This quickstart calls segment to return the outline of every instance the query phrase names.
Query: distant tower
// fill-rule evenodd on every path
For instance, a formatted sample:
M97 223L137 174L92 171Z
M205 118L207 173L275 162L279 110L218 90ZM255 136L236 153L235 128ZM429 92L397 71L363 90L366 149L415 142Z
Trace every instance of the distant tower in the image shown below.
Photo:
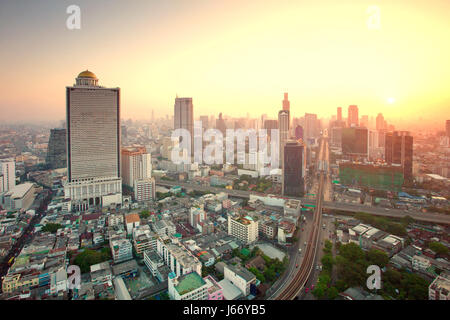
M450 136L450 120L446 120L446 133L449 138Z
M405 180L412 180L413 154L413 138L408 131L395 131L393 132L386 133L385 138L385 161L390 164L399 164L402 166Z
M382 114L383 113L379 113L376 118L376 130L381 131L381 130L385 130L385 123L384 118Z
M51 129L50 134L48 145L48 149L47 153L46 162L50 169L64 168L67 167L66 146L66 129Z
M222 117L222 113L219 113L219 117L216 121L216 129L222 132L223 136L227 135L226 134L226 125L224 119Z
M279 133L280 141L280 149L279 147L280 152L280 156L279 158L282 164L283 158L283 153L284 143L288 140L289 136L289 111L287 110L280 110L278 116Z
M337 121L342 121L342 107L338 107L337 110Z
M174 107L174 130L181 128L188 130L190 134L191 138L191 147L190 154L193 155L193 147L194 132L193 127L194 129L194 124L193 105L192 98L180 98L176 97Z
M98 85L98 80L94 73L87 70L78 75L75 86L66 88L67 103L66 107L68 180L64 187L65 197L71 201L72 210L84 211L92 207L122 204L122 189L120 148L121 144L120 105L120 88L105 88Z
M284 100L282 102L282 106L283 110L291 111L290 110L290 101L288 99L288 93L284 93Z
M359 124L358 115L358 107L355 105L350 105L348 108L348 116L347 120L348 124L348 127L356 126L356 128Z
M298 141L298 139L303 139L303 127L299 125L295 128L295 137Z

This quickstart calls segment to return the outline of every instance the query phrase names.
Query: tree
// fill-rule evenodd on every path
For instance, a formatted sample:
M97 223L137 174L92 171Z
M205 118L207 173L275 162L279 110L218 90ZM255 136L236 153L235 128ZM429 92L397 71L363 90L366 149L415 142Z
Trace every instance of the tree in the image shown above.
M322 257L321 262L325 271L331 272L334 262L334 260L331 254L327 254Z
M370 249L367 253L367 259L369 264L378 266L381 268L385 267L388 263L389 262L389 258L385 252L375 249Z
M84 251L77 255L74 261L74 264L79 266L82 273L86 273L90 271L90 266L102 262L107 261L111 259L111 253L109 248L103 248L100 252L89 249L84 250Z
M440 255L444 255L448 254L448 248L444 245L442 243L436 242L432 242L428 244L429 248L435 252Z
M43 232L47 232L56 233L58 229L62 228L62 225L53 223L47 223L42 229Z

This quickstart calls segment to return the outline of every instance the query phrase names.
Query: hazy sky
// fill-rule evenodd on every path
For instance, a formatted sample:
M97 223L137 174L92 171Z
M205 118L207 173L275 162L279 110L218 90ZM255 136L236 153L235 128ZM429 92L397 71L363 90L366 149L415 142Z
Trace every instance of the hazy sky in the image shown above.
M65 87L73 84L78 73L86 69L94 71L103 86L120 87L122 91L122 116L149 119L153 108L156 115L172 115L175 95L193 97L195 115L224 113L235 116L267 114L275 119L285 91L289 92L293 117L301 116L306 112L316 113L321 117L336 113L336 107L342 106L346 115L348 104L358 104L360 115L382 113L393 123L444 126L444 120L450 118L450 0L355 0L235 1L192 0L178 1L56 0L52 1L0 0L0 62L2 73L0 80L0 121L59 119L65 118ZM71 3L81 7L81 30L68 30L66 9ZM379 5L381 29L372 31L367 25L369 5ZM388 98L395 98L395 103L388 103Z

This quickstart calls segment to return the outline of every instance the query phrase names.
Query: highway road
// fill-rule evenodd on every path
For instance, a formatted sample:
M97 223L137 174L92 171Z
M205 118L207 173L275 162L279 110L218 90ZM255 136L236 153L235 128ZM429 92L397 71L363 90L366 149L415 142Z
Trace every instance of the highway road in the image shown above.
M406 211L397 209L388 209L351 203L343 203L330 201L326 201L329 197L329 177L327 176L326 186L324 191L325 197L323 204L323 209L337 210L349 212L364 212L375 215L388 217L399 218L409 216L419 221L437 223L450 225L450 215L435 213L414 211L410 210ZM189 183L176 182L158 179L156 182L157 185L168 187L179 186L186 189L191 189L200 191L216 193L223 192L228 193L231 197L249 198L251 194L259 194L255 192L238 190L232 190L221 188L205 186ZM300 199L304 203L313 203L312 199L290 197L288 198Z
M325 175L324 169L329 168L325 161L326 153L324 150L328 148L328 144L327 139L321 139L321 145L318 158L319 180L318 190L316 198L316 207L314 212L313 219L309 233L308 239L302 250L304 255L301 261L301 265L297 268L287 271L289 275L285 283L276 291L272 295L269 299L280 300L293 300L300 294L305 285L308 281L315 265L317 250L320 245L319 235L320 233L320 224L321 222ZM302 244L298 243L299 247ZM298 258L295 255L294 258Z

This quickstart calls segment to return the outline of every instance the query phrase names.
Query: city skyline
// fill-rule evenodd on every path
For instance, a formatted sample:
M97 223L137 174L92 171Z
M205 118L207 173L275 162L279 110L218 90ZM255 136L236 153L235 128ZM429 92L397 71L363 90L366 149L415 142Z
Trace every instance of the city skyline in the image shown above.
M83 68L102 75L105 86L118 85L123 89L124 118L150 119L153 109L157 118L169 114L175 95L195 98L196 115L226 113L236 117L245 116L248 111L253 118L265 113L273 119L281 108L280 94L289 92L291 118L314 112L321 118L334 114L337 107L358 106L360 114L375 116L380 112L397 127L408 130L419 122L424 129L442 127L440 117L449 110L450 96L444 85L450 80L450 65L446 57L450 55L450 46L443 39L450 28L450 23L445 19L450 5L447 1L417 2L413 8L407 1L388 2L380 0L381 30L371 30L366 26L368 0L358 3L327 0L319 5L310 3L267 2L264 7L255 2L238 5L236 1L210 3L174 1L166 4L136 1L132 7L113 1L106 8L100 0L94 3L81 1L81 30L68 30L64 24L68 16L65 11L69 3L46 1L30 4L27 10L15 2L3 2L1 13L1 43L10 48L2 53L4 60L11 62L3 67L4 76L0 83L0 110L7 119L21 121L60 120L64 118L64 96L58 89ZM183 14L188 8L198 23L194 24ZM86 48L93 54L79 54ZM44 74L46 81L39 81Z

